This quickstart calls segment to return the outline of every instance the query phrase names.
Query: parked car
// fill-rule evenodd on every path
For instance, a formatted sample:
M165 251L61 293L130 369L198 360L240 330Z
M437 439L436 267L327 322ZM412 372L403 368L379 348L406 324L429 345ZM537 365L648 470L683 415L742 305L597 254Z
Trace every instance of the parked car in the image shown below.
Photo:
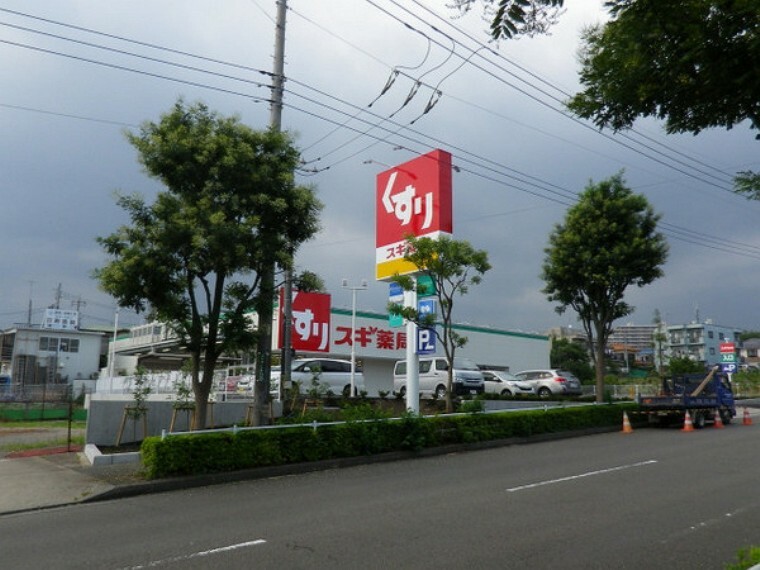
M253 375L242 375L237 382L237 392L252 392L254 387L255 379Z
M545 398L558 395L582 395L581 383L573 374L567 371L556 369L542 369L540 370L528 370L515 373L515 377L522 382L529 384L534 388L539 396Z
M520 380L513 375L505 371L487 370L483 370L485 386L485 393L497 394L508 397L516 396L535 395L536 392L532 385Z
M351 364L349 360L322 358L294 359L291 364L291 380L299 383L301 393L307 393L312 387L312 380L316 379L323 390L338 394L349 395L351 383ZM356 362L354 374L354 396L358 394L365 389L364 377L360 364ZM279 386L281 372L272 370L271 379L272 390L276 391Z
M441 357L419 357L418 371L420 396L435 397L441 399L445 398L448 375L448 360ZM483 374L475 362L467 358L454 357L453 370L452 391L454 395L482 394L484 390L484 383ZM405 360L395 362L394 368L394 392L402 397L406 396L406 384L407 364Z
M238 383L243 377L239 375L235 375L233 376L228 376L222 380L218 384L218 390L224 392L236 392L238 388Z

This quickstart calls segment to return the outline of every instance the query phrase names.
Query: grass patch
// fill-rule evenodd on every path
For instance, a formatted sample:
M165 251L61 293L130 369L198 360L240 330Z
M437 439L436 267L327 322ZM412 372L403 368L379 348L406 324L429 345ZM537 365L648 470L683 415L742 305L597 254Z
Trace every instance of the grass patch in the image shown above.
M41 428L64 429L68 429L68 421L64 420L55 420L51 421L0 421L0 428L24 428L28 429ZM86 421L72 421L71 424L72 429L86 429Z
M0 451L5 452L11 452L24 451L36 449L41 449L67 446L69 443L67 438L59 438L37 442L19 443L12 443L0 445ZM71 441L71 445L83 446L85 442L84 436L72 436Z

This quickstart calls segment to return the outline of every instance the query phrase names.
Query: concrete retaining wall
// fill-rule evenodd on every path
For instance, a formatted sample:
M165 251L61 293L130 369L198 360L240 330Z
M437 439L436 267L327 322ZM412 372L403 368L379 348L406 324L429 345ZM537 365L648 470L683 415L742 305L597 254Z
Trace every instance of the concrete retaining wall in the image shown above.
M125 406L134 404L132 399L99 398L96 393L89 401L85 443L100 446L114 446L123 417ZM207 413L207 429L235 425L243 425L251 400L233 400L235 401L217 402L209 406ZM147 402L148 409L147 420L147 436L161 435L163 429L169 431L175 403L165 399L160 401L151 400ZM121 440L122 444L144 440L142 418L136 421L127 418ZM188 431L192 413L179 410L177 414L173 431ZM275 401L274 416L280 415L281 406Z

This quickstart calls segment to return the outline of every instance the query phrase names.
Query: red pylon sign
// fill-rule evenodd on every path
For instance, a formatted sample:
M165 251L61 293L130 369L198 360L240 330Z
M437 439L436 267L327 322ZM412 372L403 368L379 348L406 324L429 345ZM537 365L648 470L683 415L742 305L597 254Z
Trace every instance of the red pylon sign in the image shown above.
M752 420L747 407L744 408L743 419L743 425L752 425Z
M723 428L725 427L723 423L721 415L719 410L716 410L714 414L714 427L717 428Z

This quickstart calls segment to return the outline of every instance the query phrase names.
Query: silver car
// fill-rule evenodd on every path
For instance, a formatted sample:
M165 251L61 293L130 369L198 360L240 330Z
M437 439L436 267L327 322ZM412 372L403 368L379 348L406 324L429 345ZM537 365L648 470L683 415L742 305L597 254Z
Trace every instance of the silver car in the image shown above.
M561 395L581 395L582 391L581 384L578 378L568 371L556 369L542 369L540 370L529 370L518 372L514 375L521 381L531 385L540 397L545 398Z
M521 381L513 375L505 371L489 370L483 370L485 389L485 393L498 394L506 397L532 395L537 394L531 384Z

